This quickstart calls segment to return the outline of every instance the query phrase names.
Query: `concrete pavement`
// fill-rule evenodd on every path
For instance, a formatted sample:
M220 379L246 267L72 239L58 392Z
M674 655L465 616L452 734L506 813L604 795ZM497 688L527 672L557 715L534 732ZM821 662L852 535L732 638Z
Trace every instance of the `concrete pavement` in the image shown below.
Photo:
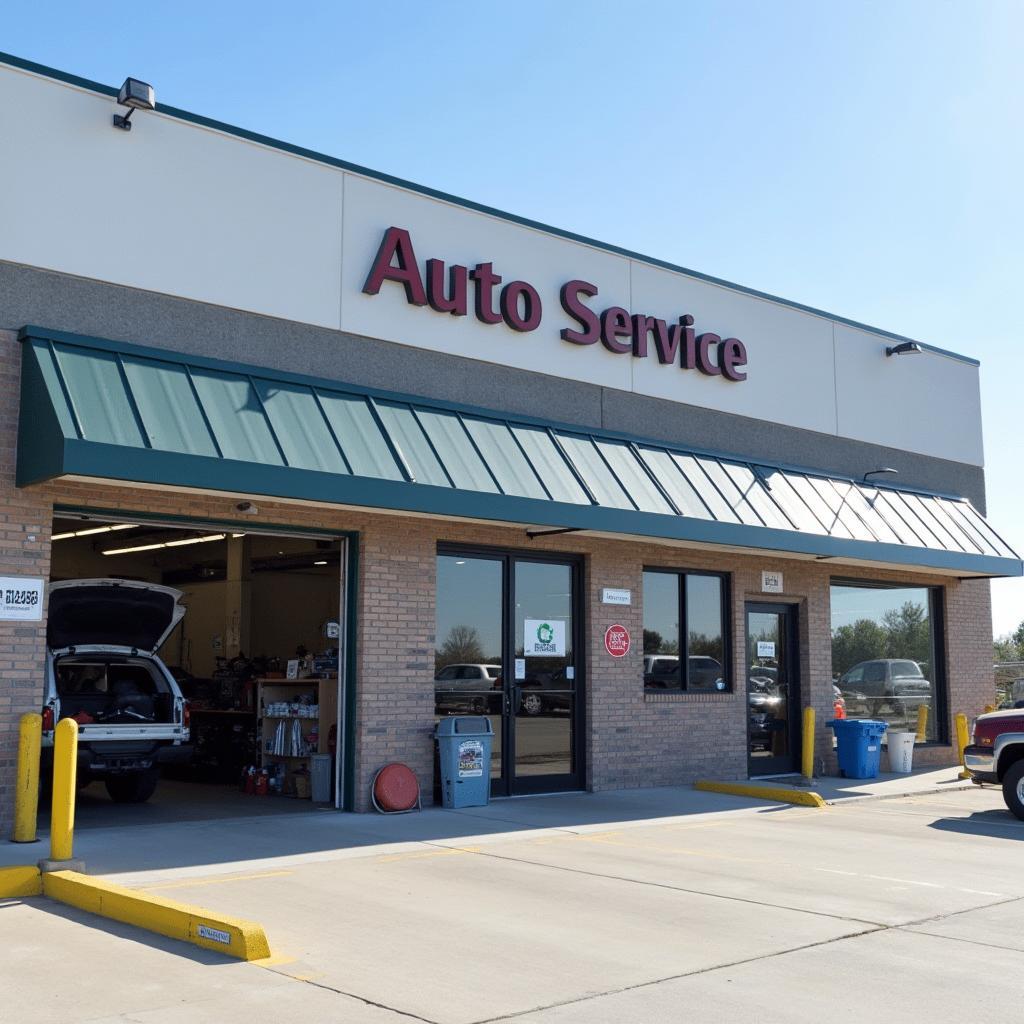
M0 970L0 989L32 1009L24 1021L276 1020L281 1016L389 1024L415 1019L451 1024L511 1019L546 1024L707 1019L803 1022L876 1020L881 1012L913 1019L991 1016L1019 1003L1016 979L1024 963L1024 873L1020 869L1024 825L1007 815L997 791L971 789L892 800L846 802L819 811L674 790L506 801L459 814L439 811L388 819L303 815L264 819L263 827L286 821L292 832L291 844L251 845L261 822L232 822L250 844L244 864L202 847L207 822L193 823L191 837L158 857L153 839L130 847L149 854L147 871L119 871L116 851L104 854L115 881L258 920L265 925L279 962L260 965L234 964L91 919L89 928L31 900L0 908L0 939L11 952ZM55 956L76 979L66 1000L38 1000Z

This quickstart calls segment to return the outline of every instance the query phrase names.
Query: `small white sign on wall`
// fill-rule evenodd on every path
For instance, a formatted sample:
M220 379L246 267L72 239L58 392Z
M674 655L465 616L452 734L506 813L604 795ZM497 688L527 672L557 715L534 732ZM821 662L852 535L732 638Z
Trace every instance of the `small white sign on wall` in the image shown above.
M602 593L602 603L607 604L631 606L631 591L628 589L603 588Z
M761 575L762 585L762 592L767 593L783 593L784 588L782 572L776 571L762 571Z
M44 590L44 580L40 578L16 577L5 577L0 577L0 621L41 621Z

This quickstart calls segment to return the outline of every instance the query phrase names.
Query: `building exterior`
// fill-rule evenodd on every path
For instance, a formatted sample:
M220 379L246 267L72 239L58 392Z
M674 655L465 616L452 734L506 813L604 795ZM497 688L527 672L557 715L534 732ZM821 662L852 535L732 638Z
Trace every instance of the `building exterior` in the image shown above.
M489 714L498 734L495 793L673 784L791 771L800 752L796 716L808 704L827 722L837 706L916 729L918 708L929 708L917 763L952 764L952 714L977 712L994 697L988 577L1021 574L1021 561L986 521L977 361L920 343L918 352L886 354L909 340L172 109L136 112L130 133L113 128L117 91L8 57L0 59L0 123L9 148L0 191L0 573L9 589L50 575L53 516L335 534L345 540L338 803L365 811L373 773L390 760L410 764L431 799L435 718L451 712ZM19 611L0 619L0 828L11 820L18 716L40 709L46 606L36 619ZM819 728L814 751L826 771L835 771L830 732Z

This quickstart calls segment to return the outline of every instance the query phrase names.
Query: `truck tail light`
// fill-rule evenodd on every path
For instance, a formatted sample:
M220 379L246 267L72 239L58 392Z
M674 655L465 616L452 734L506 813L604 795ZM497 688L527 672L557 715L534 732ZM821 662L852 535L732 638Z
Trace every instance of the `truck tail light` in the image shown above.
M54 711L51 706L47 706L42 711L42 732L49 732L54 730Z
M183 701L182 722L183 728L190 728L190 707L188 701Z

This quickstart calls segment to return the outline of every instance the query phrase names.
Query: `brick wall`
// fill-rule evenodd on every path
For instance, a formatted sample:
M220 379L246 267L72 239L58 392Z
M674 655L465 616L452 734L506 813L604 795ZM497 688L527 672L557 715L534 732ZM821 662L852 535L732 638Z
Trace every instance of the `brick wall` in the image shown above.
M261 512L251 522L359 531L360 557L356 740L358 807L365 810L370 779L378 766L395 759L412 765L430 802L432 765L435 551L441 541L582 554L586 603L587 788L598 790L645 785L684 784L698 777L736 778L746 775L746 697L741 668L744 663L744 601L760 598L760 570L782 569L787 593L768 599L794 602L799 609L804 700L816 707L820 723L832 714L829 588L830 574L921 584L941 582L939 577L851 567L771 556L765 558L571 534L528 540L522 528L457 523L257 500ZM647 564L732 572L732 630L735 691L730 693L644 695L642 683L642 567ZM62 482L22 491L13 486L20 348L11 333L0 336L0 483L0 574L48 575L50 519L53 504L239 521L236 497ZM949 582L945 585L946 653L950 691L949 710L977 714L993 697L990 600L987 581ZM45 628L31 624L0 623L0 836L9 830L18 716L40 707ZM613 660L604 652L603 633L613 620L628 626L634 641L628 657ZM625 587L634 593L631 607L601 605L602 587ZM917 764L951 764L951 748L936 746L917 750ZM819 728L815 755L832 766L830 736Z
M20 346L12 333L0 331L0 575L49 577L50 501L46 495L15 488L15 468L20 370ZM19 722L21 715L40 708L42 670L45 656L45 619L42 623L0 621L0 839L6 838L12 816Z

